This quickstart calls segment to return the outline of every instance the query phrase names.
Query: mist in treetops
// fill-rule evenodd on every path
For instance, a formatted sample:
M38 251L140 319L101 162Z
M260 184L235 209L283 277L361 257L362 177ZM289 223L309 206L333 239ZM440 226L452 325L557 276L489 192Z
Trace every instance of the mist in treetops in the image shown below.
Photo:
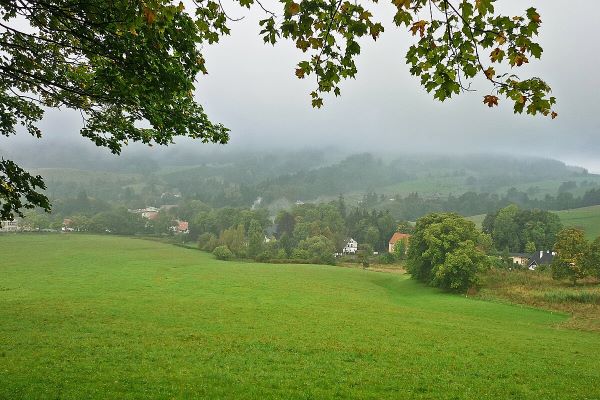
M264 45L259 35L258 13L239 10L244 19L231 25L233 33L205 51L209 75L198 76L196 98L205 108L210 118L232 129L230 143L226 145L208 145L186 139L166 148L150 148L134 144L123 150L123 157L112 156L107 149L98 148L78 134L82 124L79 113L63 110L48 110L40 126L44 135L40 141L22 131L14 137L0 137L0 155L22 162L28 168L61 166L90 167L95 163L121 165L139 157L163 164L199 164L250 152L290 154L305 149L324 152L326 159L316 164L332 164L353 153L371 152L392 159L403 155L440 154L504 154L520 159L531 157L555 159L600 173L600 123L597 114L600 109L600 76L596 71L600 61L596 38L600 37L600 28L596 22L600 4L576 0L565 6L564 2L548 1L535 4L543 20L539 39L544 51L542 59L520 70L522 74L543 76L554 89L559 117L555 120L513 114L510 104L490 109L481 102L488 89L484 82L474 82L474 90L441 103L422 89L417 78L410 75L404 58L411 37L396 29L390 29L376 42L366 43L359 58L357 79L343 82L341 97L325 97L324 108L311 108L309 94L315 82L295 78L293 69L302 56L291 44ZM520 2L513 0L496 5L509 13L523 11ZM389 20L393 13L385 8L380 19Z

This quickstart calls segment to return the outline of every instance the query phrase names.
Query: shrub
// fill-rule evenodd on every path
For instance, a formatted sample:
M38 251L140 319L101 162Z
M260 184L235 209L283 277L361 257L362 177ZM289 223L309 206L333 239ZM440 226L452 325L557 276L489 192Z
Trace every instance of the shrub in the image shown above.
M299 259L310 259L313 263L334 264L335 262L335 256L334 258L335 247L332 241L328 238L322 235L315 236L312 236L304 240L300 241L297 247L292 254L292 258Z
M280 259L284 259L288 258L288 255L284 248L282 248L278 250L277 254L277 258Z
M218 240L216 236L214 234L210 233L202 233L198 238L198 247L200 250L212 252L218 245Z
M307 250L301 249L294 249L292 253L292 258L295 259L302 260L306 260L310 258L310 255Z
M270 255L266 252L261 252L261 253L254 257L254 260L258 262L263 262L261 263L267 262L271 259Z
M395 260L395 258L394 254L390 253L385 253L381 255L380 254L379 261L382 264L393 264Z
M227 246L218 246L213 250L213 254L217 259L222 260L228 260L232 259L234 255L233 254L229 249Z

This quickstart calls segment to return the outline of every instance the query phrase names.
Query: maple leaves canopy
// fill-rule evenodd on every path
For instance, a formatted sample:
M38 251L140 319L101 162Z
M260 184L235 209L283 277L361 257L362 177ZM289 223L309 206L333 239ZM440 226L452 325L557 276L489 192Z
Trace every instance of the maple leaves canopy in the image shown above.
M65 107L80 111L84 124L80 134L117 154L130 141L168 145L178 136L186 136L208 142L227 143L228 129L211 121L193 95L197 75L207 73L202 49L204 44L214 44L230 32L231 21L219 0L195 0L193 9L173 0L22 0L0 3L0 74L0 135L14 135L19 124L36 137L43 135L37 126L46 107ZM506 16L495 12L495 0L391 0L395 10L391 23L415 39L405 57L411 71L435 98L442 101L464 91L471 91L471 81L479 75L491 85L483 100L488 107L499 106L501 97L513 103L513 112L557 116L550 87L539 77L521 78L517 70L542 55L542 48L534 40L543 21L535 8L529 8L520 15ZM384 31L383 23L375 19L369 7L377 7L377 1L315 0L278 0L272 11L258 0L236 0L241 7L258 8L266 15L260 22L260 35L265 43L274 44L281 40L291 41L307 56L294 68L297 78L316 77L316 87L310 94L313 107L322 107L324 93L341 94L340 81L357 75L356 61L366 37L376 41ZM11 219L24 208L41 207L49 210L49 200L43 195L44 184L41 177L31 175L9 160L0 160L0 219ZM24 21L30 25L22 29Z

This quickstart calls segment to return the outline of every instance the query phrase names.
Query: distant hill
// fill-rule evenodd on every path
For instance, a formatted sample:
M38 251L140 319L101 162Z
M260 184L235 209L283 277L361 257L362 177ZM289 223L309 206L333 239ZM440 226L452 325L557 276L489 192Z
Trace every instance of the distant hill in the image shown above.
M263 207L277 208L279 204L292 204L296 202L324 202L336 199L342 194L349 206L360 205L370 209L389 210L395 218L412 220L432 211L451 210L467 215L485 213L511 203L530 208L565 209L600 203L595 200L577 203L571 200L593 190L600 190L600 175L590 174L584 168L569 166L559 160L491 154L449 155L403 154L378 154L366 153L347 155L326 149L308 149L262 152L242 151L193 153L162 151L155 153L136 151L118 157L93 151L88 148L54 148L42 155L37 147L26 146L5 154L45 178L49 196L54 200L73 198L83 193L100 200L131 208L147 205L171 204L177 201L170 194L201 201L213 207L250 207L259 197ZM545 201L550 197L558 199L563 194L558 205ZM408 196L414 204L406 202Z

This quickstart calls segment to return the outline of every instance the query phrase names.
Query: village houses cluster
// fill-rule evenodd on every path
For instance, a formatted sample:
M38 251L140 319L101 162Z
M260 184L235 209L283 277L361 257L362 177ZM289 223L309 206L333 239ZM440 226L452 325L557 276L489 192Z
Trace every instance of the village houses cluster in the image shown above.
M550 265L556 253L550 250L541 250L531 254L521 253L513 253L509 254L509 259L517 266L533 270L542 265ZM35 230L21 219L17 219L10 221L1 221L0 232L30 232ZM158 219L160 211L166 211L174 206L165 205L159 208L153 207L147 207L140 209L129 210L129 212L140 215L145 219L149 221L154 221ZM408 246L411 234L395 232L388 242L388 249L389 253L395 253L396 244L400 241L404 242L404 252L408 252ZM335 254L336 257L357 255L359 252L359 243L353 238L349 238L344 241L344 245L340 252ZM185 234L189 233L189 225L188 221L173 219L169 228L170 232L174 234ZM63 232L73 232L77 230L73 226L73 220L69 218L64 218L61 230ZM265 235L265 243L270 242L273 237ZM375 252L372 254L376 255L379 253Z
M408 249L408 242L411 235L403 233L395 232L388 242L388 251L393 254L396 244L400 241L404 241L405 245L405 253ZM359 245L357 241L352 238L346 240L341 253L336 253L336 256L351 255L356 255L359 249ZM375 252L372 254L376 255L379 253Z

